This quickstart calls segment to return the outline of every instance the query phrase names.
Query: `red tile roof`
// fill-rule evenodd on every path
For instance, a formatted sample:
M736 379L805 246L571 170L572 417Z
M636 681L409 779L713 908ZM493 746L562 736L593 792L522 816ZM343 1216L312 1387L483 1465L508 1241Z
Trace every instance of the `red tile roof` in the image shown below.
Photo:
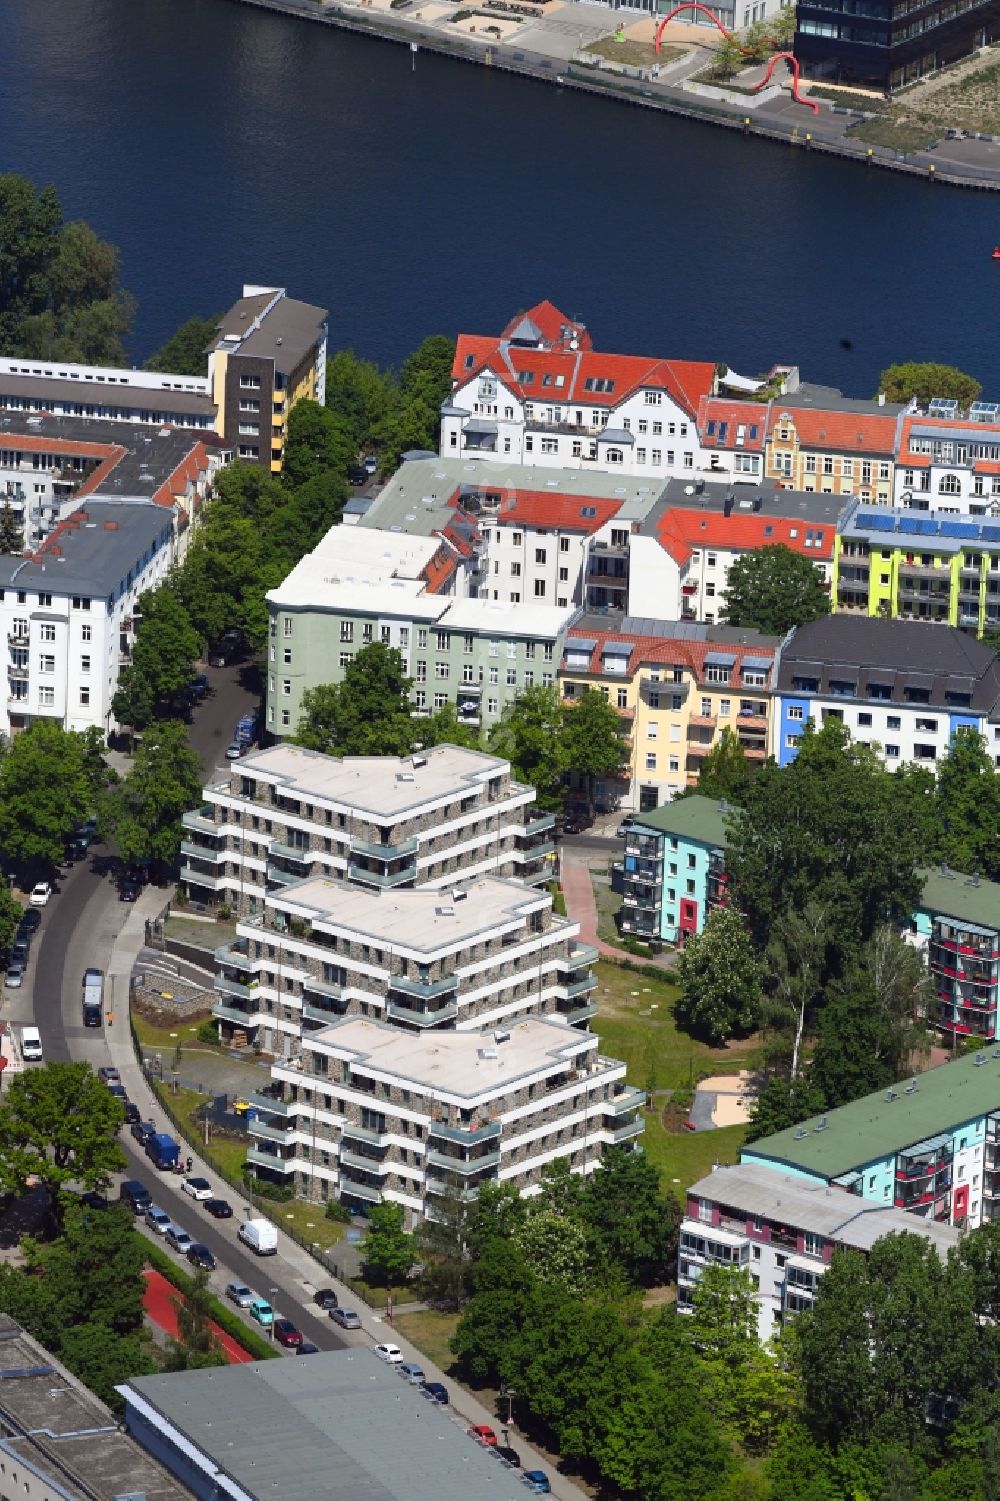
M505 339L460 334L453 369L455 383L465 384L487 369L522 399L578 403L582 406L615 407L636 390L646 387L665 391L693 418L701 398L712 391L716 375L714 363L681 361L642 356L603 354L591 350L588 339L586 347L524 348L510 345ZM587 381L608 383L610 389L588 389Z
M783 425L781 418L787 416L797 435L800 446L840 452L864 452L892 458L894 454L897 418L893 415L881 415L806 408L786 408L777 403L772 403L769 436Z
M501 499L499 510L485 514L481 520L494 520L505 525L580 532L591 536L618 513L624 500L588 496L584 494L568 495L545 490L539 491L503 488L499 492Z
M811 524L801 519L783 518L761 513L734 513L727 517L720 513L686 508L666 509L657 525L657 536L661 546L681 566L690 561L694 548L712 546L731 551L744 551L780 543L815 560L832 560L836 525ZM819 538L819 546L805 546L808 531L811 542Z
M708 654L724 652L737 658L732 672L737 673L745 656L773 659L776 648L761 644L746 645L635 634L612 630L596 634L582 625L572 628L567 634L564 650L568 650L575 640L597 641L586 669L562 667L562 671L572 676L577 674L603 676L602 655L608 642L628 641L632 647L625 676L632 677L641 665L670 665L690 670L699 684L705 682L705 659ZM671 691L668 681L663 686L665 692ZM738 677L732 680L738 684Z
M588 349L592 347L590 336L584 325L569 318L548 299L541 301L525 311L514 316L503 330L500 337L509 340L514 334L522 320L529 320L537 327L546 344L557 345L564 342L566 335L576 339L579 347Z
M767 407L759 403L739 401L716 397L706 396L699 399L697 423L700 440L704 447L709 449L763 451L767 429ZM756 428L756 437L751 437L750 428ZM725 423L725 436L720 433L721 425ZM736 441L742 429L742 441ZM713 424L712 431L708 431L709 424Z

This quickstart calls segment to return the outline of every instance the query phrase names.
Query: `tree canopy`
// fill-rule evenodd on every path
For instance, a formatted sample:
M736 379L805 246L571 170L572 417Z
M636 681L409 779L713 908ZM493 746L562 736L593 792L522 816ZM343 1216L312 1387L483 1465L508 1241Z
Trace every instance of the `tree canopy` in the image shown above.
M125 1117L122 1106L84 1062L53 1062L14 1076L0 1101L0 1184L7 1193L21 1192L31 1177L41 1180L54 1198L72 1181L90 1189L103 1187L126 1162L116 1135Z
M158 350L146 360L144 368L150 371L197 377L206 377L208 366L208 348L216 337L222 315L207 318L194 314L184 321Z
M741 913L731 906L711 911L702 931L689 937L681 953L677 971L682 993L675 1005L675 1017L681 1026L715 1045L724 1043L734 1036L746 1035L757 1022L761 1001L761 980L760 967Z
M83 734L67 731L53 718L37 718L13 740L0 761L0 845L9 856L25 865L55 866L62 859L66 837L90 812L91 783L88 772L88 740Z
M728 570L725 603L719 619L725 624L752 628L782 637L791 629L826 615L830 612L830 601L821 574L809 558L780 543L752 550L737 558Z
M181 844L183 814L197 804L204 778L200 758L190 747L184 723L164 720L153 727L135 753L131 768L105 799L101 831L114 837L124 861L151 862L167 868L176 861Z
M418 736L409 698L412 680L406 676L400 650L375 642L362 648L346 667L342 684L320 686L305 691L295 740L304 747L336 755L402 756L408 754Z
M891 365L881 372L876 395L884 393L887 400L894 403L905 403L915 397L924 405L936 396L956 400L960 406L966 407L978 398L982 389L981 382L952 366L931 362L910 361Z
M500 720L493 726L489 736L490 750L510 761L516 779L536 787L538 806L551 812L561 806L566 762L563 734L564 715L557 687L553 685L535 685L525 689L514 699L505 704Z
M0 175L0 355L66 360L100 364L125 364L124 342L134 314L134 301L119 285L118 252L82 221L66 222L55 189L49 186L37 190L30 181L14 174Z

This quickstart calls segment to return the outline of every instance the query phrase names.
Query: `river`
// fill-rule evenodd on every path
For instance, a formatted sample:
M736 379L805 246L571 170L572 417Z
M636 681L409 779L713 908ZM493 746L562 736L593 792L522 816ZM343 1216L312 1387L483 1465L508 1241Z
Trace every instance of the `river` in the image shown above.
M211 313L227 307L244 280L275 282L330 309L331 347L349 346L381 362L398 361L428 332L494 332L519 308L545 296L588 324L599 348L719 361L752 372L779 360L797 362L806 376L869 395L884 364L903 358L937 359L970 370L1000 400L996 314L1000 267L989 255L1000 234L998 198L935 186L424 54L412 66L408 49L217 0L3 0L0 12L0 168L56 184L68 215L84 217L121 248L123 281L139 299L133 354L140 361L191 312Z

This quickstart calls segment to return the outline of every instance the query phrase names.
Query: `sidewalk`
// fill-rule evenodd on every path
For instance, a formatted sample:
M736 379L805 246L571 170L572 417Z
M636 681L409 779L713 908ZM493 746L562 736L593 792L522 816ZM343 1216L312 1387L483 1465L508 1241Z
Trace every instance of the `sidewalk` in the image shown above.
M562 858L561 883L569 917L580 924L580 941L595 946L602 957L617 961L627 960L640 966L662 970L670 970L676 967L676 955L670 952L648 960L606 943L598 937L598 916L589 863L590 856L585 852L575 853L564 845Z
M390 1338L401 1347L405 1359L421 1366L429 1379L446 1382L451 1400L448 1411L461 1425L482 1424L499 1427L500 1419L431 1363L428 1357L393 1330L378 1313L374 1313L285 1233L278 1222L278 1254L269 1264L268 1275L281 1290L289 1313L299 1304L308 1303L317 1287L333 1286L342 1304L358 1309L366 1342L374 1344ZM165 901L162 891L146 888L130 912L113 946L107 970L109 991L116 1013L116 1024L105 1032L111 1062L118 1068L124 1087L143 1117L162 1115L161 1107L134 1055L128 1017L131 972L145 943L145 921L157 916ZM525 1467L543 1469L550 1479L553 1495L563 1501L592 1501L578 1485L552 1468L551 1460L533 1450L514 1427L510 1437L524 1459ZM192 1173L207 1177L214 1187L218 1179L214 1168L201 1157L193 1143L186 1148L193 1158ZM236 1247L239 1210L231 1221L218 1222L218 1229L225 1225ZM216 1191L224 1196L229 1191L225 1183ZM257 1205L255 1213L264 1214L267 1210Z

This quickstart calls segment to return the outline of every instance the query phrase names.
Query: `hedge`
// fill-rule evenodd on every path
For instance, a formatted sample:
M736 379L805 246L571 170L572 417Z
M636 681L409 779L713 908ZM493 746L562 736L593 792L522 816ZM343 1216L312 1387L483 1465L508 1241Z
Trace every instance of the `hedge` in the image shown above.
M247 1327L243 1321L219 1299L211 1295L209 1309L211 1318L224 1332L233 1338L256 1359L267 1359L280 1358L280 1353L271 1342ZM144 1239L144 1252L146 1261L182 1293L186 1295L190 1290L193 1278L175 1265L171 1257L160 1247Z

